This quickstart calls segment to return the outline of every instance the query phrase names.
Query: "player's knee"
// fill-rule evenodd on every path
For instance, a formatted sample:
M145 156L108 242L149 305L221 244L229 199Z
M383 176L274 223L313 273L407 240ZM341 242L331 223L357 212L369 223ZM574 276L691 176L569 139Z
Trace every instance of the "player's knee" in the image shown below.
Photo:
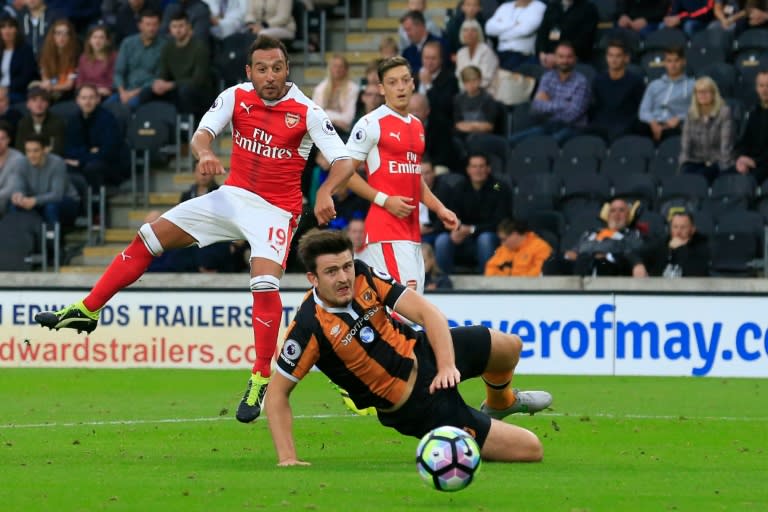
M278 278L274 276L270 275L258 275L260 276L255 276L250 279L250 287L251 291L256 292L263 292L278 291L280 282Z
M149 223L145 223L139 228L138 233L139 237L140 237L150 253L154 256L158 256L162 254L164 250L160 241Z
M522 349L522 340L517 334L507 333L493 329L490 329L491 335L492 345L496 346L500 352L509 353L516 357L519 356Z

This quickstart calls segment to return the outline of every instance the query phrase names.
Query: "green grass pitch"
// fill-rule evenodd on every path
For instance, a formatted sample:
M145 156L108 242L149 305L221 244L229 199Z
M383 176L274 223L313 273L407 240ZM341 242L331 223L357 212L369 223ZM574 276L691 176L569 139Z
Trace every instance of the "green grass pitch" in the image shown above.
M311 374L294 392L295 435L300 457L313 463L310 467L277 468L265 419L248 426L237 423L232 416L248 374L242 371L1 369L0 374L0 511L224 511L239 510L290 511L594 511L768 511L768 381L752 379L516 376L518 387L547 389L554 394L553 409L540 415L507 418L536 432L543 440L546 458L542 464L483 464L474 484L459 493L442 493L428 489L419 479L414 462L415 440L380 426L374 418L349 415L322 374ZM481 382L462 383L464 397L479 404L484 394Z

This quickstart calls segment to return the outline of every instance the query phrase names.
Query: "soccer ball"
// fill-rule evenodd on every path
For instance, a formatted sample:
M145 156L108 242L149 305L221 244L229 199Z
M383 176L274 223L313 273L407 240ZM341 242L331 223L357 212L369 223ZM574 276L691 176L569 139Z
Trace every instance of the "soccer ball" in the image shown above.
M430 431L420 440L416 452L416 462L418 471L421 477L427 485L441 491L457 491L465 488L471 483L480 466L480 450L476 441L466 432L458 428L450 426L443 426Z

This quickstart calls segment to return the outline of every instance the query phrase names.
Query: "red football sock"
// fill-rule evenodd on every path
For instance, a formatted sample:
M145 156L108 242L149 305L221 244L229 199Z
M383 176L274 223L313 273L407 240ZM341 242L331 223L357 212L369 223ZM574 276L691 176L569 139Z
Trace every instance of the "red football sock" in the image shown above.
M264 377L268 377L271 373L271 362L275 352L282 313L282 301L278 290L270 290L268 291L252 291L253 299L252 320L256 353L256 360L253 367L253 373L259 372Z
M117 292L131 284L141 277L151 263L153 256L147 248L138 234L123 252L116 256L95 285L88 296L82 302L88 310L94 312L102 308Z

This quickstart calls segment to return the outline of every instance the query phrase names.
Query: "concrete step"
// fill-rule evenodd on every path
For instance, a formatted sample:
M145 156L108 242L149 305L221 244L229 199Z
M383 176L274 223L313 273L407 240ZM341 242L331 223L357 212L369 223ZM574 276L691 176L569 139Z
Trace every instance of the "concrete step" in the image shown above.
M399 17L377 17L375 18L369 18L366 23L367 30L372 31L386 31L390 33L390 35L397 36L399 28Z
M383 40L388 37L393 37L397 42L397 26L392 30L388 29L384 31L371 31L364 33L351 33L347 35L346 42L346 47L348 51L378 51L380 45Z
M346 51L344 52L338 52L345 56L348 62L352 65L359 65L364 66L376 59L379 58L379 51ZM330 59L336 52L326 52L326 59Z
M77 263L84 266L101 266L102 268L110 263L114 258L118 254L125 248L125 243L111 243L99 246L88 246L83 249L82 257Z
M86 273L90 274L93 273L95 274L103 272L105 267L102 265L69 265L60 267L60 272L65 273Z
M310 85L314 88L318 84L327 77L327 70L325 66L314 66L309 68L305 69L304 73L305 79L305 85ZM358 64L350 65L349 74L351 79L357 81L364 77L367 62L364 64ZM377 52L377 46L367 50ZM344 51L339 53L346 56Z
M444 21L448 9L455 9L457 4L456 0L429 0L427 3L427 8L424 14L426 18L442 17ZM387 5L387 11L389 15L398 19L408 11L408 2L403 0L390 0Z
M105 243L122 243L126 244L131 242L136 235L136 229L128 228L108 228L105 233Z

